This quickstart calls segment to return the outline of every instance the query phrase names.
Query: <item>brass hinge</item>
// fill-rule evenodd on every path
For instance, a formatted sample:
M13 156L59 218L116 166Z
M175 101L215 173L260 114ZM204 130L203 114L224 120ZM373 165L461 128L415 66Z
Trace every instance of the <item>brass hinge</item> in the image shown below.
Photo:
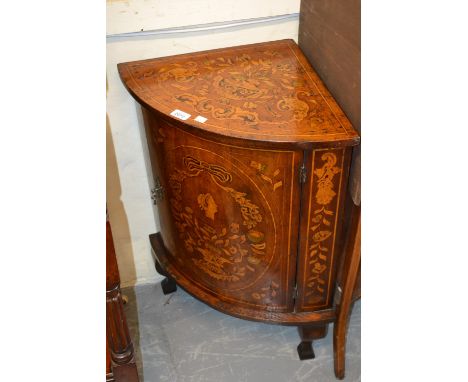
M155 186L152 190L151 188L151 199L153 200L153 204L155 205L159 203L163 200L164 200L164 188L161 184L159 177L158 176L155 180Z
M335 292L334 301L334 305L337 305L341 303L342 294L342 290L339 284L337 284Z
M307 171L305 166L303 162L299 170L299 179L301 184L302 184L306 183L307 177Z

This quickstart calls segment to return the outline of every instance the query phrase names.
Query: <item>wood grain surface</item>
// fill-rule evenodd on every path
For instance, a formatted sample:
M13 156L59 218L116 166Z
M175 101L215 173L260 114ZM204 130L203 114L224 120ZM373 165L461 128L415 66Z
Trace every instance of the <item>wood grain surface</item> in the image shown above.
M336 293L337 270L343 262L344 202L347 191L351 148L359 143L359 136L293 40L277 41L119 64L119 70L123 83L142 108L154 182L153 197L158 206L161 233L149 235L157 268L167 278L163 290L167 294L176 290L175 283L197 298L218 310L240 318L285 325L308 326L302 332L316 338L325 334L327 323L336 320L335 302L341 300ZM304 338L299 353L304 359L313 355L310 339Z
M224 136L263 142L287 142L304 146L319 142L335 142L342 145L354 145L360 140L357 133L293 40L277 41L153 59L119 64L118 69L123 82L129 91L142 105L174 118L171 114L175 109L190 114L185 124L205 131ZM198 115L208 119L204 122L197 122Z
M164 200L158 204L164 242L168 250L168 256L191 283L226 301L246 308L273 311L292 311L295 279L300 193L299 174L297 170L302 162L303 152L299 150L266 150L219 143L189 133L170 121L155 117L152 113L144 110L144 118L147 125L148 141L155 174L164 189Z
M271 312L264 310L245 308L239 306L222 300L197 285L192 283L184 274L179 271L177 266L171 262L170 255L164 246L161 233L150 234L150 241L152 246L154 259L163 266L165 270L177 283L181 287L196 298L217 310L236 317L253 321L264 322L272 324L277 324L295 326L310 325L311 323L324 324L334 321L336 315L334 309L326 309L310 312Z

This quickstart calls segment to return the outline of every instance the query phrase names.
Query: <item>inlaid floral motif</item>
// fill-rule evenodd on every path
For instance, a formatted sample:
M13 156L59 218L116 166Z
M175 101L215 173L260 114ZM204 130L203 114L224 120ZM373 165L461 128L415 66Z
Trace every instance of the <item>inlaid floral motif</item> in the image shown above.
M158 74L162 80L166 81L170 79L174 79L177 83L186 83L192 81L199 74L197 71L197 62L189 61L182 64L176 64L169 65L159 70Z
M256 300L262 300L267 299L271 301L272 300L278 295L279 284L275 282L272 280L268 286L262 288L258 291L252 293L252 297Z
M273 191L275 191L283 185L283 181L275 179L280 173L280 169L276 169L271 176L266 175L265 173L267 170L267 165L265 164L254 161L251 161L250 164L251 167L257 170L257 174L265 181L272 185L273 189Z
M308 303L314 303L321 299L325 291L327 277L328 263L328 257L331 256L334 224L333 218L336 213L336 208L331 205L336 196L334 180L335 175L341 172L341 168L335 166L337 162L336 154L332 152L325 152L320 158L324 164L319 168L314 169L313 173L315 177L312 185L318 190L315 194L316 205L321 208L314 210L310 219L311 223L311 243L309 250L307 261L307 265L309 270L306 282L307 287L306 296L309 298Z
M333 115L314 85L307 78L305 70L289 52L265 49L255 52L243 53L234 51L221 56L208 53L205 57L183 61L176 60L159 67L153 64L145 70L144 65L136 71L136 77L146 84L151 81L153 90L160 101L164 99L168 104L183 103L182 107L189 113L198 113L205 116L209 119L232 120L233 124L258 130L262 124L281 129L293 121L303 124L309 134L342 133L346 131Z
M293 112L293 118L296 120L301 120L306 117L309 110L309 107L307 103L297 98L293 97L283 97L277 104L277 108L280 110L289 110Z
M199 255L192 258L194 264L214 279L233 282L238 281L245 276L247 272L254 272L266 255L266 245L263 231L256 227L263 221L259 207L252 202L245 193L237 191L227 186L232 180L232 175L222 166L207 163L187 155L183 160L185 170L176 169L170 177L170 186L174 197L170 199L172 211L177 229L187 251ZM212 224L199 218L193 209L183 203L182 195L184 182L188 179L199 176L203 172L208 173L215 184L230 196L240 208L241 222L232 221L228 226L218 229ZM218 211L218 204L211 193L197 195L197 202L205 217L214 222Z
M321 159L327 162L322 166L324 167L314 170L314 174L318 177L317 185L318 189L316 196L317 203L321 205L326 205L330 203L336 194L336 193L333 189L333 177L342 170L335 166L337 159L335 154L331 153L323 154Z

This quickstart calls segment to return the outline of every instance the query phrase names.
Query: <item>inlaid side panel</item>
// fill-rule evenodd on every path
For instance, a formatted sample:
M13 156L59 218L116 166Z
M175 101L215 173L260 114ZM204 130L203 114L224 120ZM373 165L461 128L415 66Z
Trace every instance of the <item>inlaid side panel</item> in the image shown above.
M299 252L298 295L296 306L296 311L303 311L314 310L329 307L333 298L335 270L341 238L340 223L343 206L343 197L348 175L349 149L316 149L310 153L307 162L309 178L303 194L303 213L301 219L301 239Z
M155 148L159 167L161 182L165 189L165 197L162 208L168 216L166 225L162 227L162 235L171 260L182 274L193 283L222 300L252 308L266 309L272 311L291 311L293 306L293 293L298 224L299 190L297 170L302 159L302 152L263 150L233 146L210 141L191 134L166 121L147 113L146 121L150 123L151 143Z

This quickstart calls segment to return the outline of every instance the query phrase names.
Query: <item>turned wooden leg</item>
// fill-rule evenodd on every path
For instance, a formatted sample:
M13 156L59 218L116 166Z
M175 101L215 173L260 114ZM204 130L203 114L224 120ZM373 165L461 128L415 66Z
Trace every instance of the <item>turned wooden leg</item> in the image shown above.
M360 264L360 243L361 239L360 206L354 206L353 216L351 226L351 233L350 238L345 249L345 261L344 274L342 286L342 297L336 307L337 315L334 325L333 341L334 353L334 364L335 374L338 379L343 379L345 375L345 350L347 326L352 306L353 295Z
M323 338L326 336L328 328L328 324L321 324L323 325L303 326L298 327L299 334L302 342L298 345L297 349L300 360L304 360L311 359L315 358L315 356L312 345L313 340Z
M120 278L116 258L111 227L107 219L106 226L106 357L106 381L123 381L134 382L138 381L138 375L135 361L133 344L131 339L124 312L123 305L123 300L120 287ZM118 379L122 374L125 370L125 379Z

